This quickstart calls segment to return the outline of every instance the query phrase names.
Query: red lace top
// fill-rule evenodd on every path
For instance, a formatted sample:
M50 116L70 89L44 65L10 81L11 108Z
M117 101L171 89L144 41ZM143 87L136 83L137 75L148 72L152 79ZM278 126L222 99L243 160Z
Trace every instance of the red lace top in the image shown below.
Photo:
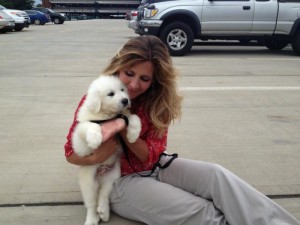
M162 152L166 150L167 140L167 134L168 130L166 130L164 134L160 137L155 136L154 128L152 124L149 120L145 112L143 107L140 107L133 111L140 117L142 125L142 129L140 134L140 138L145 141L148 147L148 158L145 162L141 162L132 152L128 151L128 154L131 164L129 164L126 158L125 154L122 154L121 159L121 172L122 176L130 174L136 172L140 172L144 171L151 170L154 163L158 160L159 156ZM66 157L70 156L73 152L72 145L72 139L71 141L72 134L78 122L76 119L79 108L80 108L85 100L86 96L84 96L81 100L75 112L74 119L67 136L67 141L64 147L65 149L65 155Z

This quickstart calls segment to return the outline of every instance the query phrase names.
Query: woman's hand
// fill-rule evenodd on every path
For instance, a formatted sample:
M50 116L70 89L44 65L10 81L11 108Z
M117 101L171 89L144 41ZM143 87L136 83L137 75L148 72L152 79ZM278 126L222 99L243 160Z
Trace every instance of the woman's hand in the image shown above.
M124 119L119 118L117 119L103 123L102 125L101 123L102 135L102 142L104 142L108 139L114 136L121 131L126 127L126 123L125 123Z

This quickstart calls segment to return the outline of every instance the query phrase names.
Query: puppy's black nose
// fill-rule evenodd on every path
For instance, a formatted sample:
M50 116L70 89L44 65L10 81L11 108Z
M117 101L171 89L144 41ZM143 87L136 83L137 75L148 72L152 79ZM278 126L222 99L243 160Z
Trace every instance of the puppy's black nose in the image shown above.
M122 100L122 104L125 106L127 106L129 101L128 100L127 98L123 98Z

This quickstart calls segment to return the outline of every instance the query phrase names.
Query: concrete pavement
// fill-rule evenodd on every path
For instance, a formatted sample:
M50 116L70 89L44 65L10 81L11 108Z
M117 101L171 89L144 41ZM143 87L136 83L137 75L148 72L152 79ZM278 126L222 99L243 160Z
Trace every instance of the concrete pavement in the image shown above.
M85 215L77 182L76 167L67 163L64 157L63 145L77 104L90 82L97 77L113 55L129 38L136 36L127 26L125 20L94 20L92 21L67 21L62 25L48 24L44 26L33 26L21 32L0 34L0 153L0 224L14 225L19 224L83 224ZM289 46L279 53L273 53L261 46L197 46L185 57L172 58L182 75L179 84L185 97L182 120L171 126L168 147L168 152L177 152L183 157L219 163L229 169L265 194L270 196L300 220L300 74L300 58L295 56ZM113 215L109 224L138 224Z

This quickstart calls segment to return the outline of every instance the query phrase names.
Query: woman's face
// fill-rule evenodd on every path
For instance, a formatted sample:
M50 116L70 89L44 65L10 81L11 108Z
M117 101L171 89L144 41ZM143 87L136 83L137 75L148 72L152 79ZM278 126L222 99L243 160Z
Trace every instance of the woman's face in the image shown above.
M122 82L126 85L129 93L130 99L133 99L146 92L151 85L153 81L153 66L152 62L148 61L146 61L146 62L134 64L132 67L125 69L119 71L119 77Z

